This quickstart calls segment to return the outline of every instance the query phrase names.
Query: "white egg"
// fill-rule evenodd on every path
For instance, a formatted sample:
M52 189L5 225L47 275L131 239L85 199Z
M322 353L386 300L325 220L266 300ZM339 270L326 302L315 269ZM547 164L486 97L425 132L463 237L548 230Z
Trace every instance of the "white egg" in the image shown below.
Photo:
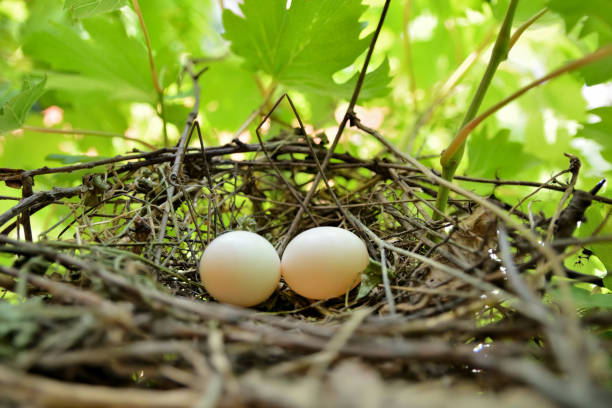
M211 242L206 248L202 256L199 268L202 281L207 291L218 301L244 307L254 306L266 300L278 286L280 279L280 259L272 244L260 235L246 231L232 231L221 235Z
M287 246L282 256L281 267L282 274L286 282L293 291L307 298L314 299L327 299L342 295L354 287L360 282L361 274L370 261L365 243L356 235L349 231L335 227L317 227L305 231L297 235Z

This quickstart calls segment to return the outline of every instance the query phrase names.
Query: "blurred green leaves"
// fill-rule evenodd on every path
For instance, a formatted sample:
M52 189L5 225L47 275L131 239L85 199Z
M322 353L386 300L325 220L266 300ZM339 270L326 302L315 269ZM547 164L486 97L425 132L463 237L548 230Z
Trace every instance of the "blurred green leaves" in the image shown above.
M510 131L506 129L499 130L493 137L489 138L487 129L483 128L471 134L468 144L468 156L469 164L466 170L467 174L474 177L507 179L527 171L531 168L538 164L538 159L529 153L524 152L522 143L509 140L510 135Z
M577 135L578 136L593 140L599 144L602 148L601 153L604 159L605 159L612 164L612 107L600 107L588 112L599 117L599 120L589 123L585 123Z
M76 97L89 97L94 94L105 99L150 102L155 100L155 93L151 83L151 74L148 67L145 48L137 39L128 36L120 21L112 16L104 15L83 20L82 27L53 22L32 29L25 39L23 49L30 57L40 61L41 71L49 75L48 88L72 92Z
M306 92L320 93L343 97L349 97L356 81L356 74L345 84L340 85L334 81L332 76L337 72L352 65L357 57L365 51L372 37L360 38L363 28L359 20L366 8L359 0L340 0L296 1L287 9L285 2L274 0L246 0L241 7L243 18L226 9L223 16L226 32L225 36L231 43L231 50L245 60L245 66L253 72L262 71L271 76L273 80L287 86ZM368 97L379 96L386 93L388 80L388 63L386 60L378 69L367 76L363 96Z
M26 77L24 80L22 90L17 92L6 87L5 89L0 88L0 133L6 132L21 127L24 122L29 111L34 104L45 91L46 78L42 78Z
M562 16L567 31L576 30L579 37L585 37L591 35L595 35L600 46L612 42L612 2L608 0L589 0L585 1L567 0L549 0L548 7L553 11ZM592 85L612 79L612 56L603 60L593 64L581 70L587 85Z
M580 25L579 36L585 36L592 33L598 33L600 44L606 43L612 41L612 3L608 0L588 0L584 1L568 0L549 0L548 7L553 11L561 15L565 22L567 31L571 31L578 25Z

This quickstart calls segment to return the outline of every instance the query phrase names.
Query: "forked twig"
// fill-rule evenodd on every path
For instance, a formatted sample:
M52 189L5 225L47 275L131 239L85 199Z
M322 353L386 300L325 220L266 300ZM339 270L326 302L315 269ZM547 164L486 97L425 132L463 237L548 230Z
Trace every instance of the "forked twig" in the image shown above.
M329 164L331 158L340 140L342 134L348 122L356 104L376 43L384 22L391 0L385 0L385 2L375 31L371 40L367 54L350 101L342 120L339 125L336 134L322 163L320 172L316 176L309 191L304 199L303 205L298 211L289 229L281 246L281 252L292 237L304 212L303 208L307 206L318 188L318 186L324 176L324 172Z

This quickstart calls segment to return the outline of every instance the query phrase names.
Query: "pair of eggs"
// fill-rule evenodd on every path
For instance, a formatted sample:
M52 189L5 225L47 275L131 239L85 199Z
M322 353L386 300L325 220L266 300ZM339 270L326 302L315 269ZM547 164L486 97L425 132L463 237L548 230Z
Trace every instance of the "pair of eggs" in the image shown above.
M367 266L369 262L368 252L363 241L353 233L337 227L316 227L300 233L287 245L281 259L269 241L257 234L245 231L232 231L219 236L208 245L202 256L199 268L204 287L218 301L244 307L253 306L266 300L277 288L281 274L291 289L298 294L310 299L326 299L341 296L360 282L361 273Z

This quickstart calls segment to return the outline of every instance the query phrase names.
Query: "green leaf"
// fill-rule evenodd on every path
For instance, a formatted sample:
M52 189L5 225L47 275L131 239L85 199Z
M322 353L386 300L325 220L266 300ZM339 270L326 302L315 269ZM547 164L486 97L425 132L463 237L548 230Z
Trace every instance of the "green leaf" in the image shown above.
M303 91L324 93L335 95L350 96L351 86L338 84L332 79L333 74L352 65L357 57L365 51L372 37L360 38L363 27L359 20L366 8L359 0L338 0L294 1L288 10L285 2L276 0L246 0L241 7L244 18L237 16L228 10L224 11L223 19L226 30L225 38L231 41L232 52L245 59L245 66L253 72L262 71L284 85ZM367 75L375 77L367 96L377 96L385 93L388 79L383 80L379 79L389 67L386 61L375 75L371 73ZM366 85L371 80L366 76Z
M128 36L119 19L109 15L103 15L83 20L81 29L60 23L50 22L33 29L24 41L24 53L42 67L48 67L45 71L49 77L49 89L76 91L83 93L98 93L95 98L99 99L102 93L107 99L152 102L156 100L144 45L134 38Z
M588 237L592 235L596 228L600 226L604 220L608 209L602 203L594 203L586 210L585 214L586 222L582 222L577 232L577 237ZM612 252L610 243L597 243L595 244L590 244L587 246L600 260L604 265L608 273L612 271ZM612 217L609 217L607 221L603 226L597 235L612 235Z
M589 113L599 116L601 120L597 122L584 124L582 129L576 134L577 137L581 137L593 140L599 144L602 148L601 153L602 157L609 162L612 162L612 107L601 107L589 111Z
M361 278L361 282L359 287L357 296L356 300L362 299L370 293L372 289L383 282L382 277L382 267L380 263L370 258L370 261L365 271L362 272ZM393 278L395 272L391 269L388 269L389 279Z
M577 308L584 309L593 309L597 308L606 309L612 309L612 293L605 294L599 293L591 294L590 291L574 286L570 288L573 300ZM553 299L560 300L562 295L559 289L552 292Z
M612 3L608 0L588 0L584 1L570 0L549 0L548 7L553 11L561 15L565 22L567 32L571 31L577 24L582 24L579 35L584 36L595 32L600 36L599 41L601 45L612 40Z
M608 274L610 275L606 275L603 279L604 285L607 289L612 290L612 274Z
M523 151L523 144L509 140L510 132L508 129L503 129L498 132L491 138L487 137L488 132L485 126L482 130L474 132L470 137L468 144L468 152L469 164L465 174L474 177L494 178L492 177L507 178L513 176L537 164L537 158Z
M579 37L585 37L591 34L596 34L600 45L606 44L612 42L612 2L608 0L589 0L585 1L569 0L550 0L548 6L553 11L562 16L566 26L566 31L570 31L577 27ZM588 66L579 71L584 78L587 85L592 85L606 81L612 78L612 57L609 57Z
M38 99L45 91L46 78L35 78L29 77L24 80L23 89L18 93L13 95L10 91L6 90L3 94L0 94L0 133L12 130L21 127L27 115L31 108Z
M262 97L250 73L239 66L239 61L235 56L221 61L216 61L211 64L210 68L202 77L200 81L202 89L201 113L207 118L211 125L218 129L230 129L234 131L240 126L253 110L257 108L262 102Z
M124 0L66 0L64 4L64 10L70 10L75 18L81 19L91 17L116 10L126 5L128 1Z

